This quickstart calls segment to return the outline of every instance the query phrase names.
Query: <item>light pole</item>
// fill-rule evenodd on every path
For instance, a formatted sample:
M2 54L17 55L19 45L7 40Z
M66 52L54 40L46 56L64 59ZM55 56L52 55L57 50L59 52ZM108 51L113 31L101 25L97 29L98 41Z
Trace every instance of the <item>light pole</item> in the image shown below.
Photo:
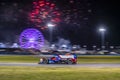
M49 31L49 41L51 45L52 43L52 38L53 32L53 28L55 25L51 23L49 23L47 24Z
M104 27L100 27L102 28L99 28L99 32L101 33L101 48L104 49L105 47L105 43L104 45L105 39L105 35L106 29Z
M96 48L96 45L93 45L93 49L95 52Z

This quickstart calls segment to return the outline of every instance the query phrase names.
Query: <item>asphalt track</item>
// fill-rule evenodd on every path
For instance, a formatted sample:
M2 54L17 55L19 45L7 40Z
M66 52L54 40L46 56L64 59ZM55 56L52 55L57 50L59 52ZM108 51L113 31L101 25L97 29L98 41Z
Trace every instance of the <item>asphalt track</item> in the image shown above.
M63 64L44 64L30 63L0 63L0 66L30 66L43 67L96 67L100 68L105 67L113 67L111 68L118 67L119 69L120 65L120 64L112 64L108 63L104 64L100 63L102 64L92 63L86 64L88 63L84 64L75 64L71 65Z

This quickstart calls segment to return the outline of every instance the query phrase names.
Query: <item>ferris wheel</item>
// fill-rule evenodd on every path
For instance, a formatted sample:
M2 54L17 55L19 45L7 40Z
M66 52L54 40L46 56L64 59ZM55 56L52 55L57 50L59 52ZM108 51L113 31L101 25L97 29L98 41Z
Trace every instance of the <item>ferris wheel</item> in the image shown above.
M30 49L28 48L40 49L44 44L44 38L41 32L38 30L34 28L27 28L29 29L25 29L20 35L19 41L20 43L21 48Z

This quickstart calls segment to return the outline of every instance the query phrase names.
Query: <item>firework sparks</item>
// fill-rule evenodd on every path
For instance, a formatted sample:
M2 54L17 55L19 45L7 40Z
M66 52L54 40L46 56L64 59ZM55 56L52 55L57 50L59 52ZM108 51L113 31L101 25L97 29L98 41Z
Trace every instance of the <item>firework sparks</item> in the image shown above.
M45 0L39 0L35 2L33 2L34 7L33 5L33 8L32 13L31 11L29 18L30 18L30 22L31 20L37 27L44 28L48 28L45 26L47 25L45 24L50 22L54 24L58 24L60 21L60 17L61 15L58 9L58 7L57 9L55 4Z

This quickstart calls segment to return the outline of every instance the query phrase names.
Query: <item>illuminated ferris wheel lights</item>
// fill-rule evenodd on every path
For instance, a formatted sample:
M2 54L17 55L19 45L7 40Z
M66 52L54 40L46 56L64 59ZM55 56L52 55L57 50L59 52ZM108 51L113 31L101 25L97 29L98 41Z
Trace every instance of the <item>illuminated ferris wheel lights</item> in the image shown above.
M26 48L26 49L30 48L39 49L44 45L44 38L42 34L39 30L32 28L30 28L25 30L21 33L20 38L20 40L19 38L21 48Z
M34 38L30 38L29 41L30 42L32 43L36 41L35 40Z

